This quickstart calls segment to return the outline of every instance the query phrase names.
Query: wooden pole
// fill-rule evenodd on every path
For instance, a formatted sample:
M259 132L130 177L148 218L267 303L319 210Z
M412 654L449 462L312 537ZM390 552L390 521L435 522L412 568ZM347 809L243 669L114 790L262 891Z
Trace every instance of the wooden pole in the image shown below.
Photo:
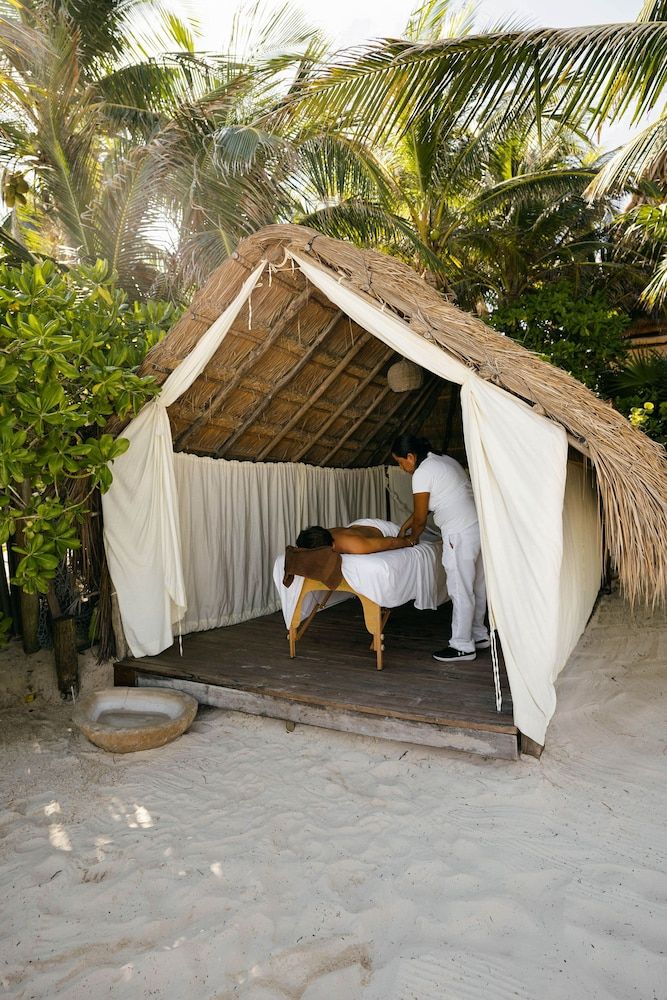
M52 620L52 628L55 662L59 690L63 697L69 697L78 693L79 687L78 664L78 657L76 641L76 624L73 616L62 616Z
M7 544L7 557L9 574L11 603L14 626L14 631L16 635L21 635L21 610L20 589L15 583L11 582L15 574L18 559L16 554L13 550L12 546L9 541Z
M411 411L408 422L405 426L411 426L417 429L421 429L423 423L435 404L440 390L437 377L435 377L429 388L419 400ZM391 444L380 457L381 464L385 460L391 458Z
M354 389L334 411L319 429L315 436L294 456L293 461L297 462L301 461L324 435L329 428L345 411L349 409L355 400L379 373L393 352L391 348L383 353L380 360L368 373L360 384L356 385Z
M10 589L7 575L5 559L5 545L0 546L0 608L4 616L10 619L12 623L11 631L14 635L18 631L15 627Z
M325 467L345 444L348 440L369 417L377 408L388 394L393 390L387 385L373 400L360 417L349 427L347 431L339 440L337 444L325 457L320 464Z
M383 439L384 443L379 445L374 440L371 444L374 448L364 463L369 466L384 464L385 460L391 455L391 449L396 432L401 427L419 426L416 419L418 414L429 405L432 396L436 394L438 379L427 381L422 389L418 393L417 397L405 412L399 412L399 407L395 406L386 417L383 427L385 435ZM366 447L367 441L360 449L359 454L361 455Z
M360 467L372 467L375 463L369 458L361 459L365 452L370 452L373 448L372 455L378 450L377 445L377 437L380 432L385 432L388 425L393 418L395 413L400 406L405 405L405 401L398 396L384 414L381 422L375 424L358 445L357 455L354 461L354 465ZM390 434L390 441L392 437Z
M371 467L375 464L375 455L379 453L381 458L388 452L393 442L393 433L389 433L388 429L401 407L408 407L411 415L419 401L424 398L427 391L427 382L421 389L417 391L417 399L409 401L404 398L409 393L396 393L396 398L383 417L382 423L375 425L359 444L355 464L360 466ZM407 421L401 416L402 411L398 415L398 422L395 426L409 425L409 417ZM379 432L383 433L383 444L379 446L376 439ZM361 456L367 451L369 452L369 457L363 459L363 464Z
M39 594L30 594L20 589L20 615L22 644L25 654L32 654L38 652L40 648L38 633L39 611ZM32 494L31 483L27 480L23 480L20 485L20 491L23 503L24 509L29 506ZM20 518L15 536L16 544L20 547L24 545L23 523Z

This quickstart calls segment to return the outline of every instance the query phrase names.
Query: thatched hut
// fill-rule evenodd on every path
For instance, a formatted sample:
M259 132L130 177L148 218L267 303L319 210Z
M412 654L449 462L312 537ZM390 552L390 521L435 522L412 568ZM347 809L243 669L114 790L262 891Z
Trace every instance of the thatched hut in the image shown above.
M271 556L317 511L322 522L362 514L385 516L384 470L396 432L430 424L437 447L454 412L452 385L460 384L465 445L479 513L491 617L502 641L518 727L540 745L555 705L554 680L584 628L599 588L606 553L629 600L661 603L667 596L667 477L664 450L629 425L622 416L577 381L443 299L429 283L400 261L294 226L271 226L244 240L229 260L214 272L171 332L148 356L142 368L163 383L163 393L125 431L133 446L114 466L114 485L104 500L107 555L128 640L135 655L155 654L178 632L213 627L276 608L270 577ZM235 594L230 606L216 606L216 595L201 596L213 552L232 552L219 580ZM418 366L418 387L394 392L387 371L404 358Z

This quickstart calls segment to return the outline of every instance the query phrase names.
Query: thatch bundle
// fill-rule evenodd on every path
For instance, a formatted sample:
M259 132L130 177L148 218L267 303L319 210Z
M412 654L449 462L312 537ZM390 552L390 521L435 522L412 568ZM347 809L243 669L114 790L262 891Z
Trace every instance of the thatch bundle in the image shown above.
M401 261L320 235L309 229L290 225L269 227L243 241L234 255L214 272L169 335L149 353L142 369L162 382L191 350L208 327L235 298L249 274L264 259L271 264L204 373L169 410L175 449L213 457L257 461L302 461L321 466L367 466L387 461L395 433L421 426L431 410L443 381L427 372L418 390L395 394L387 383L386 372L400 357L337 310L290 262L285 250L293 250L325 268L356 293L394 313L420 335L440 344L448 353L566 428L571 445L586 456L595 470L604 513L606 543L628 598L655 602L667 599L667 466L663 449L627 423L624 417L573 378L446 301L426 282Z

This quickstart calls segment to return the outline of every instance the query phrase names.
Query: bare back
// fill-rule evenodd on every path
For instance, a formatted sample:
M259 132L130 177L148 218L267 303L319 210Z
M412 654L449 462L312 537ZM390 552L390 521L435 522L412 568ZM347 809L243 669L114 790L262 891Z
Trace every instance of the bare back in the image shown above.
M346 527L334 527L329 529L334 541L333 546L334 550L341 554L366 554L408 547L412 545L412 540L408 538L390 537L385 537L379 528L368 525L353 525Z

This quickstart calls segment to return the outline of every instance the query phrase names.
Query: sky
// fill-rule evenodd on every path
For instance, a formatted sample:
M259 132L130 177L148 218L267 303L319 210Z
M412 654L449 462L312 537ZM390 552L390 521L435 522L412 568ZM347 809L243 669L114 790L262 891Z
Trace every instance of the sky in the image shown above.
M410 0L302 0L298 4L311 22L322 27L337 46L356 45L373 38L399 35L411 11L419 2ZM641 0L481 0L478 5L480 13L479 22L481 26L492 25L505 18L518 18L530 26L550 26L559 27L630 21L635 20L641 6ZM207 0L189 0L188 7L201 23L204 48L222 48L234 13L239 5L227 2L218 6Z

